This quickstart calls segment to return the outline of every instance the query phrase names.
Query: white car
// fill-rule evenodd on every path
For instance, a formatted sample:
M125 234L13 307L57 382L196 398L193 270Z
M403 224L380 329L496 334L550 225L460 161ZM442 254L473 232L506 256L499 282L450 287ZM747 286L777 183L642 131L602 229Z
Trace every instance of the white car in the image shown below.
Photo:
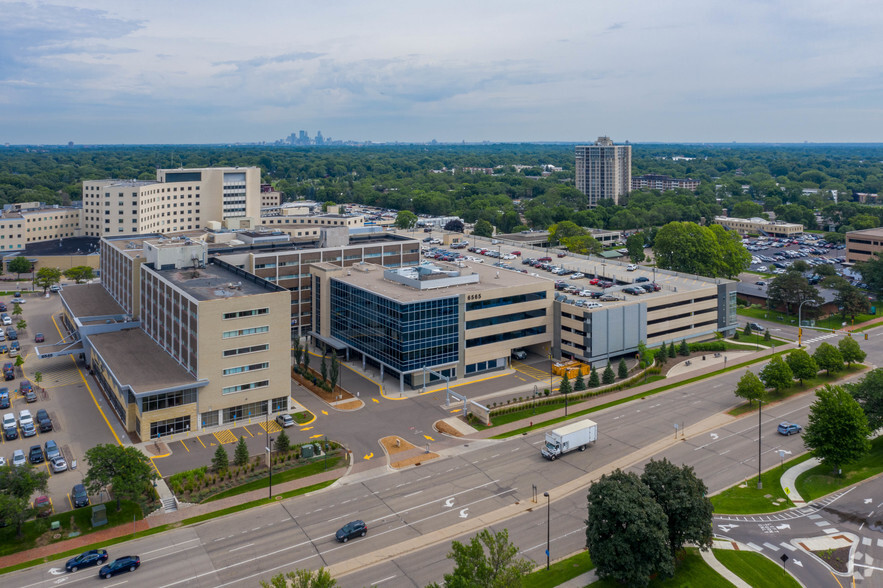
M597 302L593 301L587 301L585 307L588 308L601 308L603 305Z
M14 304L25 304L26 300L23 298L19 297L15 297L10 300Z
M6 465L6 458L2 456L0 456L0 467L2 467Z
M26 465L27 461L26 457L22 449L18 449L13 452L12 461L12 465L17 467Z
M582 297L588 297L592 295L592 291L590 290L583 290L578 292L578 295Z
M2 322L4 326L11 326L12 324L12 319L11 317L7 315L2 318Z
M27 423L33 424L33 419L32 415L28 409L22 409L19 414L19 424L21 425Z
M578 279L586 277L584 276L586 275L580 272L577 272L570 277L573 279Z
M635 264L629 264L626 269L628 271L636 271L638 268L639 267Z
M516 258L516 256L511 254L507 254L503 255L502 259L507 260L511 260Z

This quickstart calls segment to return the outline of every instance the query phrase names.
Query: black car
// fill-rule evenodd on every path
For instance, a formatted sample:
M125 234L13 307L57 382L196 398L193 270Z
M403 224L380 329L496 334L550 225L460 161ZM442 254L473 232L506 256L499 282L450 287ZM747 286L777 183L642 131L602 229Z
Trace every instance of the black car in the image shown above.
M108 559L108 554L106 550L100 549L90 550L80 554L68 561L65 566L66 571L71 572L76 572L78 569L92 566L97 564L106 562Z
M35 445L30 447L29 454L29 460L31 464L38 464L44 462L44 456L42 448L40 445Z
M73 504L74 508L84 507L89 505L89 498L85 486L82 484L77 484L72 489L70 497Z
M109 578L114 575L122 572L133 571L140 566L140 556L130 556L120 557L112 562L112 563L105 565L100 569L99 576L103 578Z
M367 532L367 526L363 520L357 520L348 523L336 532L336 538L338 542L346 543L350 539L359 536L364 537Z
M53 427L51 419L45 409L39 409L36 414L34 419L38 425L41 432L48 432L53 430Z
M14 329L10 328L6 330L6 337L11 341L16 341L18 338L17 333Z

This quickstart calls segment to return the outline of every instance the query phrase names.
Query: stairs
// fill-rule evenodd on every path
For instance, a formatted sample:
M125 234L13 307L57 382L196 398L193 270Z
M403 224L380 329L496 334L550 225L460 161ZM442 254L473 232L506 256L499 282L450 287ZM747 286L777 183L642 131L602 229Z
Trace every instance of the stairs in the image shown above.
M168 498L164 498L161 500L163 507L163 511L167 513L174 512L178 510L177 505L177 499L173 496Z

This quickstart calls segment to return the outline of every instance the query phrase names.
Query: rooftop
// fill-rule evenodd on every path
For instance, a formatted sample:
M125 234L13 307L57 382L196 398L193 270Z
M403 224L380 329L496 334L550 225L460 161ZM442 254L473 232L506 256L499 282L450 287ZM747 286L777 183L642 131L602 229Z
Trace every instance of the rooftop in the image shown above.
M216 263L210 262L203 268L185 268L154 271L159 275L197 300L201 301L222 299L268 293L276 291L254 281L248 279Z
M101 283L90 283L92 284L69 285L64 287L60 294L73 315L81 319L88 317L121 315L126 313L123 309L107 292Z
M847 233L847 237L851 238L862 237L870 237L883 238L883 227L874 228L862 230L850 231Z
M108 368L115 374L121 384L131 386L136 395L153 391L199 385L199 381L174 360L168 353L161 348L139 327L113 332L91 335L90 342L100 354Z
M547 279L539 278L518 272L463 261L461 266L451 263L437 262L433 264L442 270L460 272L462 276L478 275L478 282L452 285L448 287L424 290L416 289L404 284L391 281L384 277L384 267L366 263L356 264L349 268L345 275L334 277L341 281L370 291L376 294L401 302L413 302L466 294L479 293L497 289L529 285L535 285L544 289L553 283ZM329 269L340 267L330 263L316 264Z

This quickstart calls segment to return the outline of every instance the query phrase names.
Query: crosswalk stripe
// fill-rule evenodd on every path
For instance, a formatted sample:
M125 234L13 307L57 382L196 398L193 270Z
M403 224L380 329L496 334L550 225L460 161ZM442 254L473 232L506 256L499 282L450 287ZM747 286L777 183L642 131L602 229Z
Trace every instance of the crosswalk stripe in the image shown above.
M828 521L822 520L815 523L815 525L820 527L829 525L830 524Z
M764 549L758 545L749 542L745 544L750 547L755 551L760 552Z
M779 544L786 549L787 549L791 551L795 551L798 549L797 548L790 544L785 542L783 542Z
M866 546L872 545L871 544L871 539L867 537L863 537L862 540L862 544Z
M824 529L824 533L829 534L837 533L838 531L838 530L834 528L830 528L828 529Z
M774 551L778 551L780 550L779 546L774 545L766 541L763 545L768 548Z

